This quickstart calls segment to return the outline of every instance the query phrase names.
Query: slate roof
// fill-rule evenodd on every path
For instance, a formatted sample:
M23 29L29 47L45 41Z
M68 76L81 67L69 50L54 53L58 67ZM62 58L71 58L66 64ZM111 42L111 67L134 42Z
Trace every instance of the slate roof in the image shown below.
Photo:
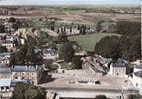
M0 79L0 87L4 87L12 85L11 84L11 78L9 79Z
M0 69L3 68L8 68L10 66L7 64L0 64Z
M142 65L139 65L135 66L135 68L140 69L142 69Z
M7 74L11 73L11 70L8 68L0 68L0 74Z
M11 87L15 87L17 82L18 84L20 82L29 84L32 83L28 80L12 80L11 83Z
M42 53L45 54L55 55L56 54L56 50L54 49L45 49L47 50L43 50Z
M10 56L12 54L10 53L6 52L4 53L0 53L0 56L4 57L5 56Z
M12 68L11 69L12 72L35 72L39 69L39 65L38 67L34 66L27 66L21 65L17 65Z
M142 71L137 71L139 72L135 72L134 75L138 77L142 78Z
M113 60L110 58L97 58L97 61L101 63L109 63Z
M113 65L111 66L116 67L126 67L128 66L124 63L113 63Z

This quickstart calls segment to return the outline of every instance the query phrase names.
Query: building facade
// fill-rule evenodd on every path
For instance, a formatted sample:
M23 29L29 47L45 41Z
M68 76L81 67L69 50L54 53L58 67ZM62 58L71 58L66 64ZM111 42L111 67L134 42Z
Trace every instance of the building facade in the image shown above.
M33 84L36 85L38 84L41 78L42 74L42 68L39 66L23 66L15 65L17 66L13 66L11 70L12 72L12 80L15 80L20 81L24 80L28 81Z
M122 63L112 63L110 66L109 74L113 76L124 77L126 77L126 65Z

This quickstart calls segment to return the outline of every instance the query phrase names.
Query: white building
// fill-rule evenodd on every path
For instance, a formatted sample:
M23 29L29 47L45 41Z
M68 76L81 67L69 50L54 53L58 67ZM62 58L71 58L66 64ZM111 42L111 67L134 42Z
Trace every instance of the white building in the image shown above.
M140 65L134 67L134 71L131 78L129 78L133 84L135 88L139 90L140 94L142 94L142 66Z
M55 49L45 49L42 51L43 57L43 59L48 59L46 60L50 59L55 60L58 58L58 55Z
M16 65L11 68L12 74L12 80L19 81L28 81L34 84L35 85L37 85L39 82L42 76L42 66L32 66L20 65Z
M126 77L126 64L122 63L112 63L110 66L109 74L113 76L124 77Z
M139 72L134 72L133 74L133 78L132 82L136 89L137 88L140 92L141 95L142 93L142 71L137 71Z
M7 64L0 64L0 92L4 92L2 93L7 92L10 90L11 78L11 71Z
M142 60L137 60L133 62L131 62L131 64L136 65L141 65L142 61Z
M134 70L134 72L142 71L142 65L135 65Z
M4 53L0 53L0 64L9 64L9 60L11 55L11 53L6 53L8 52Z

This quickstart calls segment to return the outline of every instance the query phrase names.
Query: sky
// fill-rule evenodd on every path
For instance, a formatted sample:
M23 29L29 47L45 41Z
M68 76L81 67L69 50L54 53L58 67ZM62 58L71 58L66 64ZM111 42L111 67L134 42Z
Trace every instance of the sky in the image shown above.
M112 5L140 5L140 0L0 0L0 5L109 5L107 4Z

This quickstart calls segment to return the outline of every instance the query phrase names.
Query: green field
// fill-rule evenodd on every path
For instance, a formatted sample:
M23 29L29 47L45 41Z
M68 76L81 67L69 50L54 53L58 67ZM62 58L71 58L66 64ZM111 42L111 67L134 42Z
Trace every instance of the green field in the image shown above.
M113 36L111 35L121 36L117 34L112 33L114 34L110 33L96 33L98 34L94 34L82 35L69 37L69 40L73 41L77 41L77 42L80 46L82 49L83 50L89 51L93 51L95 46L97 42L106 36Z

